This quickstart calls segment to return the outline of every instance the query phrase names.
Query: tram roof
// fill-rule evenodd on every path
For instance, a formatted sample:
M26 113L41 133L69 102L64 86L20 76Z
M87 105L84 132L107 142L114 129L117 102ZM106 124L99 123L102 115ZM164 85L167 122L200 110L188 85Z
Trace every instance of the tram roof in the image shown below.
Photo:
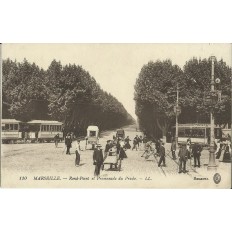
M1 123L19 123L22 122L15 119L1 119Z
M210 128L210 126L212 125L208 124L194 123L192 124L179 124L178 127L183 127L198 128ZM213 126L216 128L220 128L220 126L215 126L217 125Z
M43 120L34 120L27 122L30 124L55 124L62 125L62 123L58 121Z

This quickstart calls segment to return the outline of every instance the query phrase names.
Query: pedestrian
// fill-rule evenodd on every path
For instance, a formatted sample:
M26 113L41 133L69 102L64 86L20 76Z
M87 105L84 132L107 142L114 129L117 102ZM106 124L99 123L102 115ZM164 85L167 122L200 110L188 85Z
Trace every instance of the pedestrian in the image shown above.
M117 154L119 154L120 146L121 141L120 138L118 138L116 146L117 150Z
M107 144L106 144L104 152L104 156L105 158L109 155L109 151L112 147L112 145L111 140L107 140Z
M158 166L159 168L162 162L164 167L166 166L165 161L165 151L164 142L162 142L160 147L159 152L160 159L159 160Z
M183 173L181 172L185 173L187 172L186 167L186 162L188 158L188 153L187 148L185 144L181 144L183 145L180 145L180 149L178 154L179 160L179 173Z
M194 167L198 166L200 169L200 159L202 148L200 145L201 144L196 143L193 145L192 152L194 159Z
M175 155L176 151L176 142L174 138L172 141L171 148L172 156L173 160L176 160L176 153Z
M65 144L67 148L66 153L67 154L71 155L70 150L70 149L72 146L72 140L71 135L72 134L68 133L65 138Z
M58 146L59 138L59 134L60 133L56 134L54 138L55 145L56 149Z
M147 137L148 136L144 135L143 139L144 151L146 148L146 144L148 141Z
M160 140L159 139L155 141L155 145L157 154L159 155L160 147Z
M218 159L220 158L221 151L220 150L220 146L221 142L219 138L216 142L214 142L216 147L215 156L216 154L216 159ZM217 157L218 157L219 158L217 158Z
M191 140L190 136L187 140L187 147L186 145L188 159L191 159L191 155L190 157L191 151Z
M229 163L231 162L231 157L230 146L228 145L226 145L225 151L223 156L223 160L221 161Z
M125 151L122 145L120 145L119 155L119 159L122 160L125 158L127 158L126 152Z
M80 141L77 139L75 142L75 151L76 157L75 162L75 166L79 166L80 164L80 154L81 152L79 151L82 151L80 147Z
M131 149L130 141L131 141L129 137L130 136L127 136L124 141L125 141L125 148L127 149Z
M133 146L132 150L136 149L137 152L138 146L138 136L137 134L133 141Z
M145 157L144 156L146 157L144 158L149 157L149 153L151 152L151 143L153 142L149 141L145 144L145 150L141 157Z
M98 143L97 146L93 153L93 163L95 166L94 176L99 176L100 174L100 170L103 163L103 153L101 147L100 143L99 145Z
M140 150L141 150L143 142L143 138L141 134L138 139L139 140L139 144Z

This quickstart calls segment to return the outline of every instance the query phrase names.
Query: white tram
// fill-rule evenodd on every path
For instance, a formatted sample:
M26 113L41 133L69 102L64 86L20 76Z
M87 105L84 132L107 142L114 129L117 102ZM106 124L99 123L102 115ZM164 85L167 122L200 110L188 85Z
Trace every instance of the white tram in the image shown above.
M2 143L14 143L21 139L22 139L22 132L18 131L21 129L19 129L20 125L20 121L13 119L1 119L1 126L2 124L1 135Z

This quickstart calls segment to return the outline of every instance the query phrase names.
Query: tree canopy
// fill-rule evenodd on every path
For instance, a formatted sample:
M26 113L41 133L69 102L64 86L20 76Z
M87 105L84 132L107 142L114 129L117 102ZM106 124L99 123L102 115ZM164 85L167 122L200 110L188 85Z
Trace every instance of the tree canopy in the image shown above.
M90 74L80 66L75 64L71 64L63 66L59 61L53 60L47 70L43 70L35 64L29 63L26 59L21 63L8 59L3 61L3 118L14 118L24 121L28 121L34 119L58 120L64 122L65 130L72 131L78 135L84 134L88 125L92 124L100 127L100 129L107 129L121 126L133 123L134 119L129 115L121 103L114 97L110 94L102 90L100 86Z
M175 125L175 119L174 106L176 105L177 93L177 84L179 91L179 104L182 110L179 116L179 123L209 123L210 118L209 117L210 108L205 103L204 98L210 93L211 69L211 60L207 59L199 60L194 58L186 62L182 71L180 67L172 64L171 60L151 62L143 66L136 81L135 88L136 113L141 129L151 136L156 137L166 136L167 132L170 128L170 126ZM215 78L219 78L221 80L220 85L215 85L216 90L221 90L222 96L222 100L215 105L214 112L216 123L221 125L223 124L230 123L231 114L230 101L230 69L223 60L217 61L216 59L215 64Z

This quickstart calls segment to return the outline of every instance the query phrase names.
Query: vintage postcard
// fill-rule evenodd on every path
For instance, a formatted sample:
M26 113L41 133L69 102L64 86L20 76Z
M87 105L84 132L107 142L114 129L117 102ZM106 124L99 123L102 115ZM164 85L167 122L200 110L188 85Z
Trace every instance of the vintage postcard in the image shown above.
M232 44L1 44L1 187L6 188L213 188L218 189L231 187L231 148Z

